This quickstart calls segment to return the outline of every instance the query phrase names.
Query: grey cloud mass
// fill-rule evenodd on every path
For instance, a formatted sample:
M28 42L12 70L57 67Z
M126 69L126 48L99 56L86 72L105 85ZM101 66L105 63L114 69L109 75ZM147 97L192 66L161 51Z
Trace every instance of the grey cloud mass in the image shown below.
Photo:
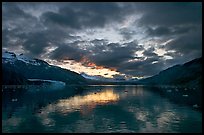
M141 10L145 13L139 21L141 25L156 25L165 26L179 25L190 24L201 24L202 22L201 17L202 19L202 4L198 2L167 2L161 3L163 2L160 2L156 3L152 3L142 4L142 6L140 6L140 10Z
M15 51L17 50L32 56L43 59L55 60L61 62L64 60L72 60L76 62L82 62L82 65L89 66L83 62L84 57L98 66L102 66L108 68L114 68L122 74L137 76L151 76L170 66L177 64L186 62L195 58L202 56L202 3L196 2L157 2L153 3L148 2L144 3L140 2L117 3L113 2L108 3L104 2L66 2L60 3L56 2L42 3L10 3L4 2L2 5L2 44L3 49ZM158 49L165 51L164 54L160 55ZM91 34L86 31L93 31ZM130 20L135 17L134 21ZM162 41L162 43L156 41Z
M103 49L99 51L93 56L89 56L91 60L95 62L96 64L101 65L106 67L119 68L124 62L135 58L134 54L135 52L143 49L143 47L138 45L137 42L133 41L135 42L124 43L126 44L112 43L108 44L105 46L100 48Z
M106 24L111 22L113 21L118 22L116 21L121 21L123 20L126 14L118 5L117 3L100 3L94 2L96 3L73 3L67 4L67 5L60 8L58 13L52 12L47 12L43 14L41 18L43 22L47 24L58 25L68 27L74 29L80 29L88 27L88 28L101 27L103 28Z

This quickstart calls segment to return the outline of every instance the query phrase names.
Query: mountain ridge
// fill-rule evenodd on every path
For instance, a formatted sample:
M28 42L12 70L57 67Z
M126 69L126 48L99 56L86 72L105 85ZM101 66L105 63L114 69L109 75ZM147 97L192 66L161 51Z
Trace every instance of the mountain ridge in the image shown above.
M198 58L197 58L183 64L178 64L161 71L157 74L153 76L143 79L136 81L139 83L143 84L160 85L182 85L186 86L193 87L193 84L198 84L198 87L201 87L202 71L202 57Z
M85 84L86 80L80 75L79 74L69 70L61 68L56 66L50 65L46 62L45 61L34 58L29 58L20 54L21 55L16 55L15 53L6 51L7 52L3 52L2 57L2 62L3 72L9 71L12 72L16 71L16 74L14 73L12 74L19 75L19 76L20 81L22 78L31 79L36 79L55 80L64 82L67 84ZM9 81L13 79L11 78L7 78L7 83L5 79L4 83L9 84L8 83ZM4 74L3 78L5 78L7 76Z

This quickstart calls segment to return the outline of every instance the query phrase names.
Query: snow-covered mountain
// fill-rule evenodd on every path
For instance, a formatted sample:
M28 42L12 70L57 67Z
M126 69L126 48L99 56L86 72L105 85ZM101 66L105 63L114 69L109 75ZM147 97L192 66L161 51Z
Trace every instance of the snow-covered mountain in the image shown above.
M82 74L81 72L81 76L82 76L87 79L90 80L96 81L109 82L134 82L138 79L131 79L117 78L118 77L114 78L106 78L102 76L98 75L94 76L95 75L92 76L87 74L83 72Z
M96 76L92 75L94 76L92 76L85 73L81 73L81 77L82 76L87 79L91 80L102 81L117 81L114 79L110 78L106 78L102 76L98 76L100 75Z
M9 73L13 73L10 75L15 75L15 76L17 79L15 80L23 80L17 78L20 76L22 76L27 79L35 79L50 80L61 81L66 83L67 84L85 84L85 78L78 74L69 70L61 68L56 66L50 65L46 62L42 60L28 57L23 54L17 55L15 53L6 51L4 52L2 52L2 59L3 75L4 82L7 84L11 84L8 82L12 82L13 85L17 81L13 81L13 80L12 76L8 76L5 74Z
M94 80L101 80L99 78L95 76L91 76L87 74L83 73L81 73L81 77L82 76L87 79Z
M47 64L48 63L44 62L43 61L38 59L32 58L29 57L24 55L25 54L16 55L15 53L6 51L4 52L2 52L2 63L7 63L14 64L14 62L19 61L24 62L24 63L38 66L42 64L43 62L43 64Z

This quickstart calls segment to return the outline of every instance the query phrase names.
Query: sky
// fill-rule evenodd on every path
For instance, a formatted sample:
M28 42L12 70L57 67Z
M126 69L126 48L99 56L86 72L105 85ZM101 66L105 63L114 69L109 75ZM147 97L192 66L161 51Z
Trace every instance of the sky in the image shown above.
M46 2L42 3L32 2L24 2L14 3L4 2L2 5L2 50L12 51L18 54L23 53L26 55L44 60L50 64L55 65L80 73L85 73L89 75L96 75L111 78L142 78L152 76L167 68L177 64L182 64L191 60L202 56L202 2L143 2L77 2Z

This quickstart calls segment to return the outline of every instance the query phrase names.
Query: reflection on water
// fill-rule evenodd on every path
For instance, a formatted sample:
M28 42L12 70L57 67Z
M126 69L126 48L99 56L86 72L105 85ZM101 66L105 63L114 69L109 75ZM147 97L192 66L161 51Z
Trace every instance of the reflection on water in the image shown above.
M106 90L101 92L95 93L97 92L91 93L87 94L89 95L81 96L75 96L71 98L59 100L59 102L55 105L61 109L59 110L70 110L70 111L74 110L78 110L82 109L82 108L84 105L91 106L106 104L106 103L113 102L119 100L119 95L117 93L113 93L113 90Z
M119 96L116 92L115 94L112 89L108 89L110 90L104 90L106 91L88 93L87 95L81 96L76 96L66 99L60 99L57 103L51 104L40 110L42 111L38 114L38 117L42 118L43 120L44 125L46 125L50 126L50 123L54 122L52 120L48 118L49 113L55 112L59 112L65 115L66 115L71 112L78 111L80 111L83 116L84 113L84 115L88 113L96 107L96 105L103 105L109 103L113 103L118 100L119 100Z
M33 93L29 92L25 93L4 95L3 101L2 120L2 126L3 132L66 132L70 133L79 132L123 132L177 132L202 132L202 114L188 107L175 104L155 93L149 90L149 88L142 86L90 86L83 89L82 92L70 97L74 94L66 93L76 89L67 89L56 91L49 91ZM18 100L14 102L11 100L16 97Z

